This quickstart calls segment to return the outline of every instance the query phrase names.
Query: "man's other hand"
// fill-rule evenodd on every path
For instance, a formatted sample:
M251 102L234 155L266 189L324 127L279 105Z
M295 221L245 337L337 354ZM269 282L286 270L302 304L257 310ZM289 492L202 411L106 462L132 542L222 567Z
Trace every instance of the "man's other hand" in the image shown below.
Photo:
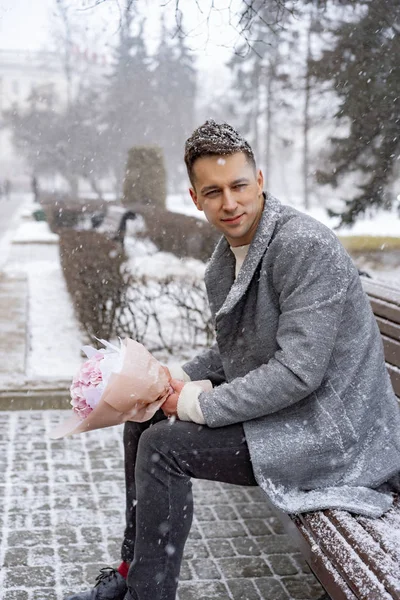
M171 379L170 384L173 389L173 391L168 397L161 407L165 415L169 417L173 416L177 417L177 405L179 396L185 384L183 380Z

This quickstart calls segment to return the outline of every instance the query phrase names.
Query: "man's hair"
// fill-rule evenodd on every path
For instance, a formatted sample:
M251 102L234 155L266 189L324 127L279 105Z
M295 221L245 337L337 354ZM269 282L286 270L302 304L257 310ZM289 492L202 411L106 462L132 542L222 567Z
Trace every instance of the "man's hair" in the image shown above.
M231 155L240 152L244 153L249 163L256 169L256 165L254 155L252 149L248 143L233 127L226 123L217 123L213 120L207 120L204 124L197 128L187 140L185 144L185 153L184 158L189 178L193 186L193 166L196 160L205 156Z

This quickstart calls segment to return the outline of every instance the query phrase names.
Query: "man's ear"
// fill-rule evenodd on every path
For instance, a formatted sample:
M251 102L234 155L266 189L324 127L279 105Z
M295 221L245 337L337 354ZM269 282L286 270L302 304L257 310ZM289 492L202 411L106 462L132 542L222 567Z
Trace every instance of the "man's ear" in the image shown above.
M201 211L202 209L199 204L196 192L195 192L194 188L189 188L189 192L193 202L195 205L197 209Z
M264 183L264 178L261 170L259 170L257 174L257 183L259 190L260 195L263 191Z

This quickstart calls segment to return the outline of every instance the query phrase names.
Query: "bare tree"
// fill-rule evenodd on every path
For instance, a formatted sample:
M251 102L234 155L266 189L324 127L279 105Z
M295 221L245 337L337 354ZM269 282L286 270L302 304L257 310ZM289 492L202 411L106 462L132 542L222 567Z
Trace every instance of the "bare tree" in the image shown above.
M247 51L252 50L255 42L260 41L254 34L256 24L264 27L274 29L281 20L285 20L288 14L293 12L293 0L231 0L222 4L216 0L158 0L160 8L174 10L175 20L175 34L188 37L196 37L200 28L208 29L213 18L217 14L225 14L229 26L245 46ZM85 10L89 10L104 4L114 4L120 14L120 23L122 27L126 17L126 13L135 9L136 1L134 0L85 0L80 0L81 8ZM192 30L184 24L184 15L189 12L197 12L198 24ZM265 10L271 10L272 18L266 18ZM313 0L318 5L324 5L324 0ZM205 43L209 43L208 37Z
M62 63L66 78L67 86L67 105L70 106L72 98L72 68L71 64L72 52L72 44L73 46L72 37L71 24L68 7L65 0L55 0L59 16L60 16L63 27L61 38L62 40L62 46L58 46L60 50Z

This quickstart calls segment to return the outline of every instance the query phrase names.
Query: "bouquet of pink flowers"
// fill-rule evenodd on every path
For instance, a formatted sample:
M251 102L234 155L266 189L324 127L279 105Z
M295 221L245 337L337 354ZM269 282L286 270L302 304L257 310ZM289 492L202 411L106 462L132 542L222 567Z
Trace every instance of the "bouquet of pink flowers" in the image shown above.
M74 434L124 423L128 420L142 422L151 418L164 402L172 391L167 373L160 363L147 351L143 345L127 337L121 344L120 348L100 339L105 349L97 350L88 345L83 348L88 358L73 379L70 389L73 416L56 427L51 436L56 439Z
M87 361L83 363L82 367L73 379L70 389L71 397L71 404L75 413L82 420L86 418L98 403L102 392L104 388L104 382L102 372L100 366L100 362L104 360L105 356L104 352L99 351L89 352Z

